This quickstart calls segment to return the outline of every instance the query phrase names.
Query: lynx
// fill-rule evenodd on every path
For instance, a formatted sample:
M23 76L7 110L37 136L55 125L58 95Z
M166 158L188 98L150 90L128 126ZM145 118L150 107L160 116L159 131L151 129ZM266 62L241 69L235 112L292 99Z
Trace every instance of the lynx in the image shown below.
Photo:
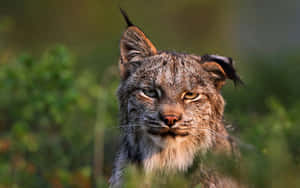
M223 120L224 100L219 92L227 79L233 80L235 84L242 83L233 66L233 62L231 58L215 55L206 55L202 56L158 50L140 29L131 22L125 12L121 11L127 23L127 28L120 41L120 55L119 64L121 83L117 93L120 107L120 128L122 133L122 142L115 162L115 166L110 181L110 187L122 187L122 176L124 168L129 164L135 164L143 169L146 173L162 171L166 173L179 172L184 172L192 165L197 154L209 151L230 153L232 145L227 138L228 134L224 126ZM230 179L216 175L212 175L202 183L207 187L240 187Z

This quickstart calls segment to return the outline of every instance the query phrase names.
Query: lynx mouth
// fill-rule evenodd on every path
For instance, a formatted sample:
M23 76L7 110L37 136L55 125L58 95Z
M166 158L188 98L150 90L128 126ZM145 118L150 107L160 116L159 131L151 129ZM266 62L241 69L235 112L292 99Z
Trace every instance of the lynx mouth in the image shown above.
M189 135L189 133L187 131L178 129L179 128L161 128L157 129L149 129L148 132L149 133L153 135L157 135L163 137L171 136L172 137L181 136L183 137Z

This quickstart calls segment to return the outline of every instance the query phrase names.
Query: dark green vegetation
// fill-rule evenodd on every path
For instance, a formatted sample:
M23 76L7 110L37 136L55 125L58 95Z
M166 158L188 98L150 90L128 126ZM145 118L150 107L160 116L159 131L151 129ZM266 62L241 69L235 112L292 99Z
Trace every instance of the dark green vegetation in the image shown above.
M117 76L115 71L107 71L106 79L99 83L90 74L83 72L78 73L74 69L77 63L64 47L57 47L44 53L42 57L38 59L25 55L1 64L0 77L1 86L0 91L1 110L0 169L0 186L9 187L13 185L19 187L34 187L61 186L88 187L97 181L92 174L101 174L97 182L102 185L110 174L111 167L117 142L117 105L114 93L117 86ZM297 97L298 91L296 83L300 81L298 76L296 63L300 58L291 56L280 57L276 60L287 59L287 63L270 64L267 57L260 57L244 72L246 80L246 86L241 88L226 87L224 94L228 101L226 117L238 129L232 133L239 137L243 158L238 169L232 168L226 159L216 158L217 164L223 166L226 173L237 175L246 181L254 184L258 187L280 187L284 186L295 187L299 185L300 139L300 103ZM137 187L140 175L132 168L126 177L133 180L128 182L128 187ZM176 178L176 184L187 185L183 178ZM288 71L282 71L288 67L296 67ZM174 185L174 181L170 181L170 185ZM260 71L256 71L258 66Z
M0 171L0 188L13 187L27 188L38 187L89 187L93 186L104 187L110 174L118 142L117 115L117 104L115 93L118 83L117 59L118 55L118 41L125 26L116 8L107 1L99 2L90 0L83 4L76 1L70 9L69 2L54 0L52 1L24 1L14 4L13 1L1 2L0 17ZM258 187L269 188L300 187L300 88L300 61L299 48L290 46L286 48L285 43L279 43L277 48L265 44L255 50L247 46L247 36L237 29L246 20L234 22L237 17L242 17L245 9L250 5L231 2L209 1L195 1L187 2L174 0L174 4L163 3L157 7L158 2L144 5L147 1L138 1L127 9L132 18L146 33L159 49L174 49L196 53L219 53L220 55L231 56L237 61L237 68L246 86L235 88L229 81L223 90L224 99L227 101L225 119L237 129L231 133L240 140L239 144L243 158L237 169L233 167L229 159L218 157L210 157L208 162L218 166L226 173L235 176ZM126 172L127 186L132 188L139 187L143 181L137 169L131 168ZM277 42L288 35L277 35L275 30L269 31L257 22L256 28L261 34L253 37L271 39ZM186 175L165 180L171 187L187 187ZM256 15L276 9L276 1L272 1L264 11L257 9ZM275 20L277 24L292 23L282 21L279 12L288 12L292 15L293 8L286 11L275 11L281 19ZM57 42L63 43L65 47L50 47ZM161 187L161 182L154 180L153 187ZM272 22L264 21L271 29ZM279 28L290 29L281 24ZM151 14L154 7L157 13Z

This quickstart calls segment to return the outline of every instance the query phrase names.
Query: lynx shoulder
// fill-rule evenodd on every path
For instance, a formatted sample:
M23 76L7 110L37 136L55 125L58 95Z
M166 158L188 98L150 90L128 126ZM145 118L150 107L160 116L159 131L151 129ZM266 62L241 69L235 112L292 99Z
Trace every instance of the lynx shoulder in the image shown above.
M122 178L123 170L129 163L138 165L147 173L161 171L168 173L185 171L192 165L197 154L209 151L219 151L228 153L232 150L230 142L226 139L228 135L223 123L224 101L220 91L228 78L236 84L242 83L234 68L234 64L231 58L217 55L206 55L202 56L157 50L153 44L140 29L131 22L125 12L121 11L128 25L120 41L120 54L119 65L121 82L117 93L120 107L120 128L122 132L122 143L115 162L115 166L110 181L111 187L122 187ZM203 183L208 187L234 187L232 182L227 179L216 177Z

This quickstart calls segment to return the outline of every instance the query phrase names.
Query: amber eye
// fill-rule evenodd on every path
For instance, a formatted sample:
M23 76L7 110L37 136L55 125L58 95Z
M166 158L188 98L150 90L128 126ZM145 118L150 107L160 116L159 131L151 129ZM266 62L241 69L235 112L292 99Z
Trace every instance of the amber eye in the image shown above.
M159 96L158 90L157 92L155 89L143 89L142 91L142 95L145 95L146 97L153 98L158 98Z
M199 97L199 93L187 92L185 93L184 94L183 99L186 100L194 100L198 98Z

